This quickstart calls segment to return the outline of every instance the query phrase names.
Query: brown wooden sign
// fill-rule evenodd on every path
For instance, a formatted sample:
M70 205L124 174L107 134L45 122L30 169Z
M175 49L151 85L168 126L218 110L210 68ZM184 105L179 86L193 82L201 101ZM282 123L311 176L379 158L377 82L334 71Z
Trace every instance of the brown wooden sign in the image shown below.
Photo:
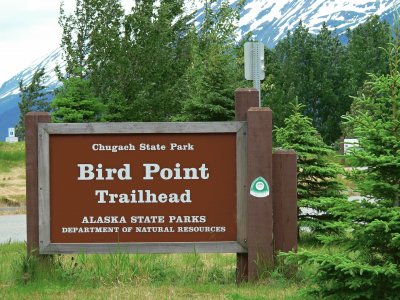
M26 136L27 228L27 255L62 253L101 253L130 252L139 253L216 252L237 253L237 281L256 280L259 275L259 268L270 267L274 264L274 252L295 250L297 246L297 219L296 154L292 151L272 151L272 111L267 108L258 108L258 91L254 89L238 89L235 94L236 102L236 122L178 123L132 123L52 124L49 113L29 113L25 116Z
M246 180L246 125L242 122L214 122L208 123L109 123L87 124L39 124L39 252L43 254L81 252L114 252L118 249L127 252L245 252L246 219L245 206L246 192L243 188Z

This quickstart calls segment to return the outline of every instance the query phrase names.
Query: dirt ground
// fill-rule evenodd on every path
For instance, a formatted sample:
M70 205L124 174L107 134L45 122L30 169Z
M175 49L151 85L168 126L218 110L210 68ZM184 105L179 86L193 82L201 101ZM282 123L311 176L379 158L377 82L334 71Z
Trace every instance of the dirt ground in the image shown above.
M26 194L25 173L25 167L18 167L6 173L0 173L0 215L4 214L17 213L25 213L25 207L26 199L25 192Z

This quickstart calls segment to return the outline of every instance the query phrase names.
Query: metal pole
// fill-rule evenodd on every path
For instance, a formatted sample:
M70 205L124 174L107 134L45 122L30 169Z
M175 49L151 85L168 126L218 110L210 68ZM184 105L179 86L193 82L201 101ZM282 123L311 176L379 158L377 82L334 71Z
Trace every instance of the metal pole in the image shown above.
M259 48L257 43L252 43L252 57L253 57L252 61L253 67L252 65L253 75L253 87L257 89L259 92L259 107L261 107L261 81L260 77L261 69L259 58L260 57Z

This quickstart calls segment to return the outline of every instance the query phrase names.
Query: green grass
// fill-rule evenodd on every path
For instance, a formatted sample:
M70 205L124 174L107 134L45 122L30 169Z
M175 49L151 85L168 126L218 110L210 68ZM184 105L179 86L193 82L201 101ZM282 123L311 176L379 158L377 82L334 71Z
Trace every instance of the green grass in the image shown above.
M26 244L18 243L0 244L0 299L111 299L230 299L235 300L254 299L305 299L298 292L304 283L302 278L288 278L278 268L270 273L257 283L235 284L236 254L176 254L160 255L150 254L146 255L121 253L105 255L63 255L53 256L49 259L26 258Z
M0 142L0 172L6 172L10 171L13 167L22 166L24 165L25 161L25 142L11 143Z

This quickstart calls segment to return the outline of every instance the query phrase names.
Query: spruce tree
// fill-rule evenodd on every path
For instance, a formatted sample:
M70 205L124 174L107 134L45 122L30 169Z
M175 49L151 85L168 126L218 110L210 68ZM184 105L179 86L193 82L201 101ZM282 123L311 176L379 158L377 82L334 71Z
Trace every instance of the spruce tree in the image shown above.
M390 72L386 75L378 74L370 74L370 80L366 83L360 96L354 98L351 110L345 118L345 127L347 131L359 139L359 146L352 149L349 155L356 167L362 167L354 170L350 177L354 180L361 195L366 196L365 200L351 202L351 207L341 207L330 210L338 219L347 234L324 241L341 245L341 252L328 255L319 253L305 251L295 254L286 255L288 261L300 263L308 263L317 268L313 281L311 292L319 298L334 298L365 299L398 299L400 286L400 209L399 205L400 185L400 160L399 156L400 146L400 118L399 114L400 84L398 31L396 28L396 39L394 44L390 44L387 51L389 58L388 68Z
M388 73L387 57L384 50L389 43L393 41L390 25L385 21L380 20L380 16L374 15L369 17L366 21L352 30L347 31L348 44L347 47L348 50L346 62L346 72L345 77L348 77L348 91L350 95L355 95L358 90L362 88L364 81L368 80L369 74L382 75Z
M266 51L267 71L266 80L262 84L264 103L277 113L274 122L276 126L283 126L284 120L290 113L290 101L298 97L300 103L305 105L303 113L311 118L314 126L322 136L326 143L332 144L342 135L340 126L341 118L349 109L353 100L351 95L355 95L363 85L369 73L380 74L387 74L388 70L383 49L391 39L390 26L376 16L372 16L364 23L347 33L348 44L343 44L335 32L328 29L324 22L319 32L315 35L311 34L306 26L300 22L299 26L292 32L288 32L286 37L279 41L274 49Z
M349 103L345 87L346 79L343 75L345 68L346 49L334 32L329 30L325 22L317 35L311 34L306 26L301 23L293 32L288 32L287 36L279 42L274 49L266 51L266 59L268 63L266 79L262 85L265 105L269 106L275 113L274 121L275 125L281 127L284 123L284 119L290 115L291 101L297 97L300 103L305 105L303 113L311 118L314 126L327 144L332 144L340 135L340 128L341 116L349 110Z
M63 85L56 91L56 95L51 104L53 121L56 122L68 122L72 123L81 122L93 122L100 121L104 110L102 103L95 96L89 80L82 79L78 77L63 80Z
M45 76L45 71L43 67L34 71L30 84L24 85L22 79L19 83L19 88L21 95L21 100L18 104L20 113L18 125L17 123L16 128L16 136L23 140L25 139L25 115L29 112L38 111L42 112L50 110L48 99L47 100L49 93L45 91L46 87L44 84Z
M343 93L346 93L344 88L345 82L343 76L344 69L345 47L340 41L334 32L330 31L325 22L314 40L313 54L311 60L310 87L312 93L306 101L306 114L312 118L313 124L321 135L324 141L330 144L334 143L340 136L340 130L341 116L347 112L349 108L348 101L344 101L349 97Z
M396 43L389 48L387 52L390 58L388 75L381 75L371 74L370 79L366 84L361 96L355 97L350 111L346 117L344 125L351 135L359 139L359 147L353 149L350 155L352 160L356 166L365 167L360 170L355 170L352 176L357 183L361 194L380 202L385 205L394 206L400 206L400 90L399 51L398 33Z
M315 271L310 276L311 283L304 289L317 299L399 299L400 279L400 211L398 207L394 208L380 207L375 204L352 202L352 207L348 209L346 215L342 214L341 223L346 225L347 235L332 239L327 246L335 245L334 251L327 252L302 250L297 253L281 254L281 256L286 257L285 262L291 264L310 264Z
M291 105L297 97L299 102L310 107L307 101L312 98L313 84L310 80L310 76L312 64L312 57L315 37L311 34L306 26L301 21L299 25L293 32L288 31L286 37L280 41L278 43L269 56L273 60L266 66L266 79L262 86L264 98L264 104L272 109L275 113L274 122L275 126L281 127L284 126L284 120L291 114Z
M190 52L191 62L187 69L185 76L185 81L187 89L186 98L181 112L176 118L177 120L188 121L220 121L233 119L234 115L234 90L243 84L242 75L243 71L240 67L235 33L240 15L240 11L243 6L243 1L239 1L235 6L231 6L227 0L221 2L217 10L214 5L216 1L205 1L204 13L204 17L198 30L192 27L192 40Z
M294 106L292 115L285 119L285 127L275 128L275 135L278 146L287 149L292 149L296 151L297 157L298 201L298 215L300 228L305 227L318 232L325 232L331 226L331 222L335 221L335 217L328 210L337 204L347 201L342 193L343 187L337 180L337 176L342 173L341 168L336 164L330 161L328 158L334 155L333 150L326 145L313 126L310 118L302 114L303 106L296 103Z

